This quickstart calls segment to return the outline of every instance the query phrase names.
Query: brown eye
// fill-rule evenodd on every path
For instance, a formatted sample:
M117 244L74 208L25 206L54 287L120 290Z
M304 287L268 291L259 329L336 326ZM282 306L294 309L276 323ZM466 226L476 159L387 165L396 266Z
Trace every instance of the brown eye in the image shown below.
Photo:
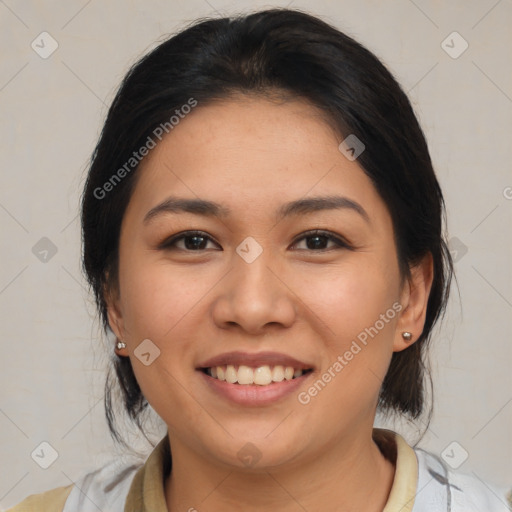
M202 231L190 231L177 234L166 240L159 245L157 249L168 250L180 250L188 252L202 252L208 249L209 242L219 247L217 243L212 238ZM294 250L304 250L316 252L320 252L343 248L348 249L352 249L348 243L340 237L328 231L315 230L310 232L304 233L301 238L297 239L293 244L294 248L301 241L306 241L305 246Z
M206 233L199 231L188 231L190 232L181 233L166 240L159 245L158 248L168 250L175 249L193 252L200 252L206 249L209 242L215 243ZM183 241L181 246L178 244Z
M305 234L294 243L294 247L299 241L306 240L306 247L300 248L297 250L311 250L316 252L325 251L332 249L337 249L342 248L351 249L350 245L341 238L327 231L314 230L316 231L309 232ZM334 244L334 246L326 247L330 241Z

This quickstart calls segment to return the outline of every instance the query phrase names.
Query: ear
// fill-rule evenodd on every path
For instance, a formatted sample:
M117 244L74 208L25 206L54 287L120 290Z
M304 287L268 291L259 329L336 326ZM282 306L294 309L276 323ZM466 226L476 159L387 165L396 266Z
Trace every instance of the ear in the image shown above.
M104 295L107 308L107 315L109 324L116 337L116 341L124 341L126 338L126 334L120 302L119 292L104 287ZM115 351L118 355L127 356L126 348L120 349L114 346Z
M419 263L410 269L411 275L404 284L401 294L400 303L402 307L395 334L395 339L392 351L396 352L404 350L418 339L423 331L426 315L428 301L433 280L433 260L432 255L429 251ZM411 340L405 340L402 335L403 332L410 332L412 336Z

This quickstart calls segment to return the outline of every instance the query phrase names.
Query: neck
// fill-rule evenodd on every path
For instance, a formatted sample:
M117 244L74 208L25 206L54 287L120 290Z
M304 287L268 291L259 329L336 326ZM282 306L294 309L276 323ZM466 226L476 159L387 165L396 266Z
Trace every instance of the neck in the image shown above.
M323 453L316 452L314 457L303 457L295 462L258 470L243 470L222 466L208 461L174 440L171 440L173 465L165 483L166 500L169 511L185 510L205 512L222 510L228 512L242 510L250 512L268 509L280 512L295 512L300 510L345 511L364 510L368 512L381 512L385 506L393 483L395 466L384 457L371 437L371 431L369 436L343 440L325 448Z

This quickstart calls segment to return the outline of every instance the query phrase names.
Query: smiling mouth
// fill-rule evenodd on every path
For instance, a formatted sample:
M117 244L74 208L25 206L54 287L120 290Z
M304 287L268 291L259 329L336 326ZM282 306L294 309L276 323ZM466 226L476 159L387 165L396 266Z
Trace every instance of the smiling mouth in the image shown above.
M310 373L313 369L297 369L291 366L275 365L265 365L256 367L252 367L244 365L237 366L233 365L223 365L199 369L204 373L214 379L227 382L232 384L247 385L255 385L266 386L275 383L292 380L300 377L305 374Z

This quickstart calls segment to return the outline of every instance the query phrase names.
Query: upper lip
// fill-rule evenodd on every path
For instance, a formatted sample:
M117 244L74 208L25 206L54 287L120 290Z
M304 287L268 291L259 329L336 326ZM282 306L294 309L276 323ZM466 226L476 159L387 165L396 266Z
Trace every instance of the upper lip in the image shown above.
M301 361L282 353L266 351L268 352L250 353L239 351L233 351L226 353L220 354L209 359L201 363L197 368L208 368L218 366L231 365L236 366L245 365L251 367L258 367L266 365L273 366L279 365L292 367L295 369L312 369L313 365Z

